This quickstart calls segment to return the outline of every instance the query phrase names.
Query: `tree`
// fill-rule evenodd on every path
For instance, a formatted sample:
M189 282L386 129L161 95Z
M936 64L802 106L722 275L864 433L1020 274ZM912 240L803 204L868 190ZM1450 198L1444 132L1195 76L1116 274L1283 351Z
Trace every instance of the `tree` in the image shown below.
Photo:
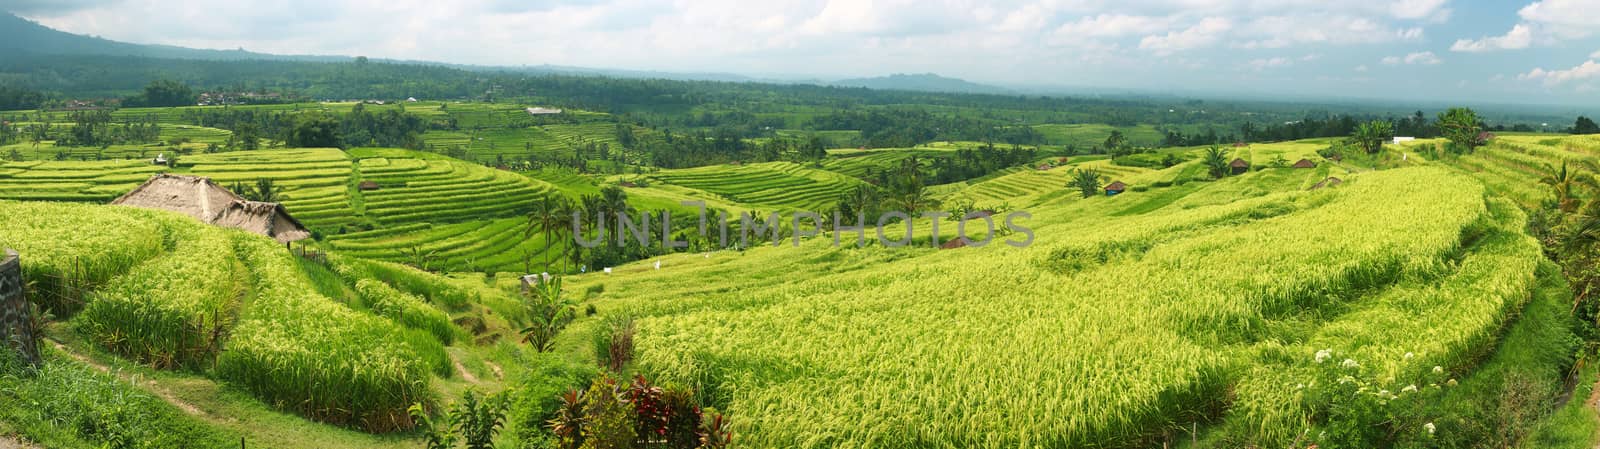
M1450 141L1458 152L1471 153L1479 143L1479 136L1481 129L1479 117L1472 109L1457 107L1440 113L1438 117L1438 126L1441 135Z
M191 88L181 82L163 79L153 81L145 87L142 94L128 100L129 105L137 106L160 107L191 106L196 103L196 97Z
M1229 171L1228 150L1214 144L1206 150L1203 160L1204 165L1208 168L1209 174L1216 179L1220 179L1226 176Z
M1579 116L1576 120L1574 127L1572 130L1572 134L1600 134L1600 125L1598 125L1591 119L1585 116Z
M560 236L571 232L570 223L571 217L574 207L569 199L556 193L546 192L536 199L528 215L528 221L524 232L525 236L530 237L536 233L544 234L545 240L544 244L545 266L545 272L550 270L550 254L555 246L560 243Z
M1107 153L1112 153L1117 150L1126 146L1127 142L1126 138L1120 130L1113 130L1104 142L1104 148Z
M1087 198L1094 196L1099 192L1100 188L1099 184L1101 176L1097 171L1089 169L1075 169L1073 177L1070 185L1079 189L1082 197Z
M290 130L285 143L288 147L305 148L342 148L341 142L339 138L339 122L333 118L319 113L317 114L302 114L296 120L295 126Z
M282 187L277 186L272 179L264 178L257 180L253 186L245 184L241 182L237 182L230 186L230 190L250 201L269 202L279 202L282 191Z
M1373 154L1381 151L1384 142L1392 138L1394 134L1393 126L1390 122L1381 120L1374 120L1362 124L1358 126L1355 133L1352 137L1356 144L1369 154Z

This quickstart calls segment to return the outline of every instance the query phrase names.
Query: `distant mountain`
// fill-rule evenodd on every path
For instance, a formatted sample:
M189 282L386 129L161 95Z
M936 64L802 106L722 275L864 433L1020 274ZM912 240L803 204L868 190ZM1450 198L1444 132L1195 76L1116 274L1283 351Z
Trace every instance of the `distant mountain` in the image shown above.
M303 61L320 62L349 61L349 57L331 56L286 56L251 52L242 50L208 50L162 45L132 44L59 31L9 13L0 13L0 54L23 52L36 54L130 56L171 59L236 60L246 59Z
M280 55L237 50L212 50L163 45L135 44L59 31L10 13L0 12L0 55L17 54L86 56L93 55L142 57L164 59L209 60L258 60L312 62L349 62L352 56L322 55ZM757 77L726 73L686 73L616 69L604 69L551 65L493 66L468 65L423 61L381 59L374 58L373 62L381 62L440 66L476 71L513 72L535 74L554 74L698 81L745 82L785 84L811 84L878 89L955 93L1012 94L1012 90L931 74L898 74L882 77L848 79L835 81Z
M1011 90L995 86L980 84L959 79L940 76L932 73L925 74L896 74L884 77L863 78L840 80L825 84L847 87L862 87L872 89L882 89L958 93L991 94L1006 94L1013 93Z

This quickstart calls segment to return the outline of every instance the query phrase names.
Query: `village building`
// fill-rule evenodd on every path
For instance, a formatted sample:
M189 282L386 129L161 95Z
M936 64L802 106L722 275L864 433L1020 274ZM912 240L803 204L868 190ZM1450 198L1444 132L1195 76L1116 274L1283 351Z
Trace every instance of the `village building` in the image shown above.
M274 238L282 244L309 238L311 234L299 221L293 218L281 204L250 201L213 182L209 178L167 174L158 174L132 191L114 200L110 204L177 212L209 224L240 229Z
M1250 168L1250 163L1240 158L1235 158L1229 165L1232 175L1238 175L1246 173Z
M1304 169L1315 168L1316 166L1315 162L1311 161L1308 159L1301 159L1292 165L1292 168L1300 169Z
M1107 196L1113 196L1124 192L1127 188L1126 184L1121 181L1115 181L1110 184L1104 187L1104 189Z

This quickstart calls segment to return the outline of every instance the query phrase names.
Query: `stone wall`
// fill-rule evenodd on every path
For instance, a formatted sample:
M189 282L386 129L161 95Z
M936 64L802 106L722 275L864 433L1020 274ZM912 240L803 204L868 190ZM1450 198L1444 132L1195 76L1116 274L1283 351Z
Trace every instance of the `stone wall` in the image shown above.
M20 352L24 359L35 365L40 363L37 345L37 336L32 328L29 305L25 298L19 257L15 251L7 248L0 252L0 342L5 349Z

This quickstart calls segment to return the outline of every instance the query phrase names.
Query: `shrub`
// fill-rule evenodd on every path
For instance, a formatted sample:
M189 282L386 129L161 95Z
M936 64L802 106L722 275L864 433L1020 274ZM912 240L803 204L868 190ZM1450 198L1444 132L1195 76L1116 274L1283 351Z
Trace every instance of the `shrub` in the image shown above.
M634 318L629 315L621 315L608 318L603 327L594 335L593 348L599 364L613 372L619 372L634 358L634 343L633 339L635 328Z
M552 435L544 430L552 420L558 418L558 412L564 410L561 394L568 391L583 391L598 374L595 368L587 364L571 361L558 354L541 353L526 362L530 369L520 382L511 397L510 420L511 428L517 439L529 447L547 446L544 441Z

